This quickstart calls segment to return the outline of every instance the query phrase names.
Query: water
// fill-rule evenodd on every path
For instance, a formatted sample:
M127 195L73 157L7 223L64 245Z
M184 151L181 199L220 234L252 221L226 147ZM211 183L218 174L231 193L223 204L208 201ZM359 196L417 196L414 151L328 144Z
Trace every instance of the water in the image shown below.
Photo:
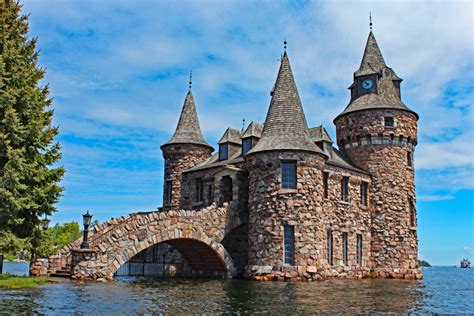
M3 273L5 274L9 273L10 274L20 275L23 276L28 275L29 271L29 262L14 262L4 261L3 264Z
M424 268L425 279L420 281L374 280L353 281L349 280L329 280L321 282L301 283L257 282L238 280L191 280L179 279L171 280L122 278L112 283L77 283L61 280L57 283L26 290L0 290L0 313L30 313L57 314L72 313L92 315L147 314L163 313L170 314L213 314L218 313L283 314L303 314L327 312L343 313L392 312L474 313L474 269L463 269L448 267Z

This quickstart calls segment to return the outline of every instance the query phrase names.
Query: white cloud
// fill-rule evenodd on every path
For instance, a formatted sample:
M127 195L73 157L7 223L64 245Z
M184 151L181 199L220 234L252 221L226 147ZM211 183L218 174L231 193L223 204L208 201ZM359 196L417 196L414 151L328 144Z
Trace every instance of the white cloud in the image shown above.
M420 196L416 199L419 201L427 201L429 202L434 201L453 200L455 199L455 196L451 195L422 195L424 196Z

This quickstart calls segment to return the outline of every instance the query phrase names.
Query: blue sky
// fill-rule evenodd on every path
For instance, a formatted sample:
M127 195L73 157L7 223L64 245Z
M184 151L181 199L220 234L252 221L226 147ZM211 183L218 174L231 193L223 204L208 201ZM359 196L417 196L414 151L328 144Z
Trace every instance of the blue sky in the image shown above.
M403 78L402 97L405 103L419 113L419 142L415 155L419 226L420 257L436 264L455 265L464 257L474 258L474 191L473 40L473 3L468 1L326 1L122 1L24 0L23 13L30 13L30 34L39 38L40 64L47 69L45 82L50 84L55 110L55 124L60 125L60 141L63 147L62 163L68 171L62 183L65 191L52 222L79 220L87 208L101 221L136 211L154 210L162 204L163 162L159 146L172 136L186 94L189 69L193 70L193 90L204 135L214 145L228 126L240 129L242 118L263 122L270 100L269 92L275 80L284 37L288 40L288 52L309 125L323 124L335 139L332 119L348 104L352 74L359 66L368 32L368 12L372 11L375 34L387 64Z

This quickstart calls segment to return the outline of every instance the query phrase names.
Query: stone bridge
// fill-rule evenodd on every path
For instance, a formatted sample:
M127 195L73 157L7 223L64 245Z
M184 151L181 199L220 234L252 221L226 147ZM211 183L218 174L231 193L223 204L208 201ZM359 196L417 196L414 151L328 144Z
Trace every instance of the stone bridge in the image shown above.
M224 247L223 240L238 231L242 233L241 227L245 227L246 216L230 205L226 203L220 207L213 205L197 211L188 211L184 210L140 213L131 214L125 217L117 218L95 227L90 233L89 239L90 249L80 249L82 238L66 246L57 254L44 259L40 259L32 265L31 275L70 274L73 279L112 279L115 272L131 258L143 250L156 244L166 242L178 251L192 269L193 274L209 276L232 277L238 273L235 263L239 254Z

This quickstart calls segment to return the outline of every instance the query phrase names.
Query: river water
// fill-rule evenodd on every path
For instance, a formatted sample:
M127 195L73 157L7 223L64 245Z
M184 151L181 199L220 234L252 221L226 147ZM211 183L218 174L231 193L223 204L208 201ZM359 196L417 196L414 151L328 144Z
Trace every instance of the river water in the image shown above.
M464 269L449 267L433 267L423 269L424 281L374 280L330 280L306 283L254 282L241 280L159 279L121 278L109 283L77 283L61 280L56 283L23 290L0 290L0 314L32 313L51 314L115 315L128 314L212 314L229 313L252 314L306 314L327 312L348 314L374 312L389 312L474 313L474 269Z

